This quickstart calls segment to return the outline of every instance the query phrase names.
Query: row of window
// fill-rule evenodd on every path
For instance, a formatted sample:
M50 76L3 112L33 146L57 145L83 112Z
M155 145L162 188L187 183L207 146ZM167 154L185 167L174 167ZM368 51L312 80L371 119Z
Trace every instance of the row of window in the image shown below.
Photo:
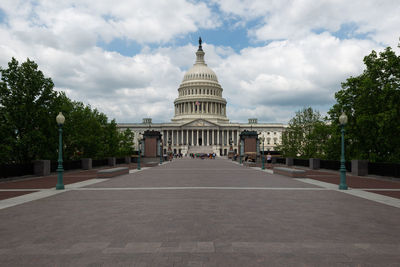
M192 73L194 74L189 74L185 75L184 79L191 79L195 78L206 79L211 79L215 80L217 79L215 75L208 74L202 73Z
M209 95L222 96L222 94L220 90L219 89L215 89L197 88L188 88L184 89L180 89L179 94L179 96L194 95L202 94L205 95Z

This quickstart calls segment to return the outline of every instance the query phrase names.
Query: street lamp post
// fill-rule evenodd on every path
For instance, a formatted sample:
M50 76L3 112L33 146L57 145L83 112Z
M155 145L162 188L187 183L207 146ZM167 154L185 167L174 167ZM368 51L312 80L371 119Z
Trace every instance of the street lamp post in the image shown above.
M238 142L240 143L239 156L239 163L242 164L242 151L244 144L245 143L241 140Z
M169 161L173 160L172 159L172 147L171 149L172 141L170 137L168 140L168 153Z
M141 150L142 140L141 136L139 136L138 143L138 159L137 170L141 170L140 162L141 156Z
M347 184L346 183L346 177L345 158L345 154L344 135L345 131L344 127L347 123L348 119L345 113L343 111L339 118L339 120L341 127L341 157L340 164L341 162L340 169L340 180L339 189L342 190L347 190L348 188Z
M56 118L56 121L59 127L59 151L58 164L57 171L58 175L56 187L56 190L62 190L64 189L63 178L63 171L64 171L62 163L63 163L62 156L62 127L65 121L65 117L63 115L60 111Z
M262 170L265 170L265 162L264 149L264 145L265 137L263 136L261 137L262 147Z
M163 155L163 151L161 150L163 150L162 143L163 145L162 140L160 140L160 164L164 163L163 162L163 158L162 160Z

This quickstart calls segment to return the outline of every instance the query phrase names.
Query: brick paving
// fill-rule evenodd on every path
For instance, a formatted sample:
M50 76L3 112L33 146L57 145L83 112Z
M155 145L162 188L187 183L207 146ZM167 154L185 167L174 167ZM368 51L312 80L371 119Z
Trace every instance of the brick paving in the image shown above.
M240 166L227 160L219 159L215 160L181 159L167 164L111 179L81 188L67 190L60 194L0 210L0 266L397 266L400 261L400 209L340 192L308 184L290 178Z
M346 181L347 185L351 188L374 189L400 189L400 180L390 180L386 178L377 178L369 176L355 176L350 174L346 174ZM339 172L326 171L318 170L307 170L306 177L316 180L339 185L340 183L340 176ZM400 192L395 190L391 191L385 191L367 190L367 191L375 193L400 199Z

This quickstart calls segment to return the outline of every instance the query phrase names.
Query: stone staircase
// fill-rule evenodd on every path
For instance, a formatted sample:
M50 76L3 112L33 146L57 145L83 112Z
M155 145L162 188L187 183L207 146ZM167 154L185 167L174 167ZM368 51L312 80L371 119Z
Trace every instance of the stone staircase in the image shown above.
M192 153L196 154L197 153L205 153L203 154L209 153L213 153L213 146L191 146L188 151L188 154Z

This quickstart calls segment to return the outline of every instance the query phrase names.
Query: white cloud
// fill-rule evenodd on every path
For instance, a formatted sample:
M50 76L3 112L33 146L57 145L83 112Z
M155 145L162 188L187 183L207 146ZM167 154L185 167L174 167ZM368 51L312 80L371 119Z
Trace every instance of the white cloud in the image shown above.
M343 25L351 24L355 27L354 34L364 34L376 42L395 47L400 35L400 15L400 6L397 0L378 1L370 0L356 0L352 1L340 0L331 1L327 0L320 1L306 0L299 0L291 1L287 0L277 1L253 0L222 0L215 1L223 12L236 16L248 21L256 19L261 19L263 23L249 29L249 35L260 41L282 39L292 39L303 38L314 30L319 29L324 29L330 32L336 32L340 30Z
M375 48L375 43L369 41L349 40L340 40L326 33L321 35L312 34L303 39L271 42L268 46L243 49L240 54L231 55L214 68L225 91L224 96L229 100L228 112L233 119L243 121L247 119L251 113L235 112L234 110L245 110L250 108L256 110L261 106L274 108L275 114L258 114L261 120L276 118L283 118L279 113L283 110L292 110L292 117L294 112L304 106L322 106L324 113L334 103L333 94L340 89L340 83L351 75L357 75L361 73L363 68L362 58Z
M135 1L129 0L114 2L105 0L101 1L80 0L78 1L36 1L29 2L23 1L6 1L0 6L8 15L9 23L13 29L25 31L34 27L45 28L47 32L54 34L61 39L59 43L68 47L75 44L79 45L83 37L83 43L95 41L99 37L106 41L110 41L114 38L124 38L134 40L141 43L152 42L165 42L180 34L196 31L198 27L207 28L213 28L219 25L218 19L204 3L193 3L182 0L175 0L167 1L159 0Z

